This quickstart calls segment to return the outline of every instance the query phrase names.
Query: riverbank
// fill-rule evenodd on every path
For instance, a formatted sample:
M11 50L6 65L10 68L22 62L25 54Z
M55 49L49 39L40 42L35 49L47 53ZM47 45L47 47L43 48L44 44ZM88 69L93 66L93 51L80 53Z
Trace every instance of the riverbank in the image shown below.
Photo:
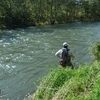
M100 98L100 83L99 85L100 81L100 62L99 62L96 61L91 64L85 64L79 68L78 69L72 70L69 68L64 69L60 68L58 68L52 69L48 75L44 77L40 83L40 84L36 91L33 95L31 99L32 100L59 100L57 99L62 100L99 100Z
M31 26L47 23L53 24L58 23L76 22L85 21L100 21L100 6L99 8L100 2L97 0L93 1L89 0L76 1L72 0L71 1L67 0L67 1L65 0L53 2L52 0L48 1L33 1L31 0L18 2L17 0L12 0L14 1L0 1L0 28L2 28L4 29L8 27L15 26ZM67 9L66 7L67 5Z

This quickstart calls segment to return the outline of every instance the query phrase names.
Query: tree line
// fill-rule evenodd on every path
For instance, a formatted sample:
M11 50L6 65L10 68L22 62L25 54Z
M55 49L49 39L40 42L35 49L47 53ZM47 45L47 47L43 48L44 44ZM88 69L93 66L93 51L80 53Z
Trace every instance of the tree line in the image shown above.
M18 27L27 26L41 25L46 24L64 23L70 22L85 21L100 21L100 0L0 0L0 28Z

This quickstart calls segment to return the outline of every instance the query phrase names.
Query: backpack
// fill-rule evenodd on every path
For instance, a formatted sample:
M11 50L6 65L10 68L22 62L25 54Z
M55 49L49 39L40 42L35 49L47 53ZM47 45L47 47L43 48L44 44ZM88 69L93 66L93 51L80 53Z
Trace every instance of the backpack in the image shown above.
M64 68L66 65L66 63L68 59L68 53L69 49L63 48L62 49L62 58L60 60L60 66L61 64Z

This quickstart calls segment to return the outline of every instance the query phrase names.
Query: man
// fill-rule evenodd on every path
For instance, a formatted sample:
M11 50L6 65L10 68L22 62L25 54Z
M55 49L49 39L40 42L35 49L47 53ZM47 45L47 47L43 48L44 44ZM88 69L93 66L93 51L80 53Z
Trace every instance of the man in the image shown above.
M73 70L74 68L74 67L71 61L71 59L74 59L75 57L75 56L70 50L69 48L68 50L68 46L67 42L64 42L63 44L63 48L59 50L55 53L55 57L56 56L60 58L60 65L62 65L62 67L70 66Z

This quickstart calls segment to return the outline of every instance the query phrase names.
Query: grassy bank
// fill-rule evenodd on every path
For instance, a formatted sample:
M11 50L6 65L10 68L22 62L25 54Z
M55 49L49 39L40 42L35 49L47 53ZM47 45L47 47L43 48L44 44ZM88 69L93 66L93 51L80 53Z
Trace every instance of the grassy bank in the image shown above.
M48 75L44 77L40 83L40 84L36 91L33 95L31 100L100 100L100 63L96 61L91 64L85 64L80 68L72 70L73 69L67 68L66 69L58 68L52 69Z

